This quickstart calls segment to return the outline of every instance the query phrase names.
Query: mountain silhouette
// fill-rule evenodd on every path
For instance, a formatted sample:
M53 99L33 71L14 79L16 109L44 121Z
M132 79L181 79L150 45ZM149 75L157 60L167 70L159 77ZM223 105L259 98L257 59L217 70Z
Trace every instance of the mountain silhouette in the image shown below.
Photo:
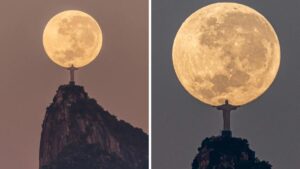
M261 161L255 156L255 152L249 148L248 141L245 139L233 137L230 136L231 134L228 135L216 136L204 139L201 145L198 149L198 153L194 159L192 165L192 169L271 169L271 165L265 161Z
M135 128L125 121L119 120L101 107L95 100L90 98L82 86L78 86L74 84L60 86L51 104L47 109L43 124L40 145L39 168L42 169L148 169L148 135L144 133L141 129Z

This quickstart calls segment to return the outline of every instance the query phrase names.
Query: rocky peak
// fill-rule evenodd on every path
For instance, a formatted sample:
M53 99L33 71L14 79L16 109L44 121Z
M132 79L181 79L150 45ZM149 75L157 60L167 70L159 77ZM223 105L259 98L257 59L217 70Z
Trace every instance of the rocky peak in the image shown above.
M267 162L261 161L255 156L255 152L250 149L249 146L248 141L245 139L228 136L215 136L208 138L204 139L201 145L198 149L198 153L195 158L192 164L192 169L271 169L271 165Z
M75 103L81 100L88 99L89 99L88 95L87 94L82 86L68 85L63 85L62 87L61 85L57 91L57 93L55 96L53 100L53 104L54 102L55 106L59 106L62 104L70 104ZM63 103L64 100L67 103Z
M59 87L51 105L47 109L44 121L42 127L42 132L40 146L40 169L86 169L119 169L146 169L148 165L148 137L141 129L135 128L125 121L119 120L97 104L96 100L90 98L82 86L72 85L64 85ZM79 160L77 158L86 160Z

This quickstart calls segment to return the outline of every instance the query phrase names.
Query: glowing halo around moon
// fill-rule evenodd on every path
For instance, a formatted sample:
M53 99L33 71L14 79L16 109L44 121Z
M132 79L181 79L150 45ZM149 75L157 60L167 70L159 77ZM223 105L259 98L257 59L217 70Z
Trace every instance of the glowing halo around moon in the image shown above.
M204 103L215 106L224 104L226 99L229 103L233 105L243 105L252 101L264 93L272 83L275 78L279 68L280 62L280 45L276 34L273 28L266 18L252 8L236 3L215 3L202 8L195 12L186 19L180 28L175 38L173 46L173 63L176 74L179 80L186 90L193 96Z
M94 60L98 55L101 49L102 45L102 32L100 27L95 19L89 15L83 12L75 10L67 10L69 11L64 11L54 16L47 24L44 31L43 36L43 42L44 48L49 58L55 63L63 67L68 68L72 66L72 65L77 68L82 67L88 64Z

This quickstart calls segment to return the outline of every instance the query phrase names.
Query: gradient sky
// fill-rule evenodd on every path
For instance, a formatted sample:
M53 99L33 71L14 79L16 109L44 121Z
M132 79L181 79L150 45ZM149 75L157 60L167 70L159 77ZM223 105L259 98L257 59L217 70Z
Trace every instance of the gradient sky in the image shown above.
M168 168L177 169L187 169L191 168L191 164L203 139L215 135L219 135L222 128L222 116L221 112L198 101L187 93L178 81L173 68L172 61L172 47L174 38L182 22L192 13L198 9L211 3L220 2L215 0L152 0L152 96L152 160L154 169L164 169ZM263 14L271 23L277 32L281 45L281 63L279 72L277 77L273 84L265 94L253 102L240 108L232 113L232 121L233 135L248 139L250 146L256 153L260 159L268 161L273 165L273 169L287 169L298 168L300 165L299 157L300 151L300 136L299 132L300 124L300 78L299 74L300 62L300 11L300 1L282 0L263 1L259 0L234 0L251 7Z
M90 14L100 23L103 33L104 40L100 56L92 63L76 73L77 84L83 85L89 96L96 99L98 103L113 114L146 131L148 130L148 23L148 2L144 0L101 0L97 1L87 0L28 0L24 1L14 0L2 0L0 4L0 55L2 59L0 63L0 75L1 79L0 92L1 113L0 126L0 169L38 169L38 157L41 126L45 113L46 107L50 105L59 85L68 83L69 77L68 72L56 65L46 57L42 44L42 35L44 27L49 19L54 15L64 10L75 9L84 11Z

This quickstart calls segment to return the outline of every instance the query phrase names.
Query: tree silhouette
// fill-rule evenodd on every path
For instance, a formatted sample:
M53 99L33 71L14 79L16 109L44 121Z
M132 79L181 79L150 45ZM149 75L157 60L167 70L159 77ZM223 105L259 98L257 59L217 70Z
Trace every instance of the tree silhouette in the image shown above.
M217 136L219 137L212 137L204 139L201 145L198 149L198 153L194 159L192 163L192 169L271 169L271 165L265 161L261 161L255 157L255 152L250 149L248 142L246 139L230 137Z

